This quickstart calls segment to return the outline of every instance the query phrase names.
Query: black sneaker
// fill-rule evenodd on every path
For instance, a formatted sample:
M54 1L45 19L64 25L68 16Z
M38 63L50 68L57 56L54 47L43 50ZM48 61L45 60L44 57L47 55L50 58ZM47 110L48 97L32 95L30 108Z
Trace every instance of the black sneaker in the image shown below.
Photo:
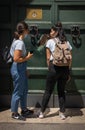
M26 118L24 117L18 113L12 113L12 118L14 119L26 121Z
M35 112L32 110L30 110L26 108L26 109L21 111L21 115L25 117L29 117Z

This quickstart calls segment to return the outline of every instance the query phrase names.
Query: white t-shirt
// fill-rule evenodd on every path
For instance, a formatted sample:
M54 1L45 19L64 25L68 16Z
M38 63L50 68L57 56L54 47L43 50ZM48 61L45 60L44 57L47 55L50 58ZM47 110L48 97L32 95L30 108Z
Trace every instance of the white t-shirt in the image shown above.
M14 55L14 51L17 50L21 50L22 52L22 57L25 57L26 55L26 50L24 42L21 40L16 40L14 39L11 46L10 53L13 57Z
M52 54L55 48L55 45L58 40L59 42L59 39L57 38L53 38L55 39L49 39L46 44L46 48L50 48L49 49L51 52ZM70 44L68 40L67 43L70 50L72 50L72 46ZM53 58L51 54L50 60L53 60ZM55 42L55 41L56 41L56 42Z

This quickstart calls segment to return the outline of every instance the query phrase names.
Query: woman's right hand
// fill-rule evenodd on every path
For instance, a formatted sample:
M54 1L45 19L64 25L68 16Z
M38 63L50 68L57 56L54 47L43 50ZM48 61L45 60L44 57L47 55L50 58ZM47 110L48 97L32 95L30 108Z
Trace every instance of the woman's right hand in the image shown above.
M27 57L28 59L32 57L33 55L33 53L28 52Z

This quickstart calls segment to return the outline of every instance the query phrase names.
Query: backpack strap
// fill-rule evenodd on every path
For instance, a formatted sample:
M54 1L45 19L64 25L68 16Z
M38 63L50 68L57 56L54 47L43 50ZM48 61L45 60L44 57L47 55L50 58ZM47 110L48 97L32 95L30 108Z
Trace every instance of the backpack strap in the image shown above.
M61 50L62 50L61 45L60 47L61 41L58 39L57 41L54 37L53 41L54 40L56 46Z

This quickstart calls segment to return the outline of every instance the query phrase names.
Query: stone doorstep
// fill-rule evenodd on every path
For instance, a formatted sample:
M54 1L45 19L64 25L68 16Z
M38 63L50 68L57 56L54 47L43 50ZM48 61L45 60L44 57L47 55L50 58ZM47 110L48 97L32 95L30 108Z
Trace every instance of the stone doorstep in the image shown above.
M16 120L11 118L11 111L10 109L6 110L0 112L0 123L18 123L18 122L22 123L20 122L25 123L41 123L39 124L45 123L43 124L50 123L48 124L53 123L53 124L56 123L74 123L72 124L77 123L84 123L85 125L85 108L72 108L66 109L66 114L67 118L65 120L61 120L59 117L58 112L59 112L59 108L47 108L46 110L46 114L45 118L41 119L38 119L40 118L34 116L30 118L27 118L26 121L22 121ZM35 114L39 109L40 108L31 108L29 109L34 109ZM20 109L19 110L20 112Z

